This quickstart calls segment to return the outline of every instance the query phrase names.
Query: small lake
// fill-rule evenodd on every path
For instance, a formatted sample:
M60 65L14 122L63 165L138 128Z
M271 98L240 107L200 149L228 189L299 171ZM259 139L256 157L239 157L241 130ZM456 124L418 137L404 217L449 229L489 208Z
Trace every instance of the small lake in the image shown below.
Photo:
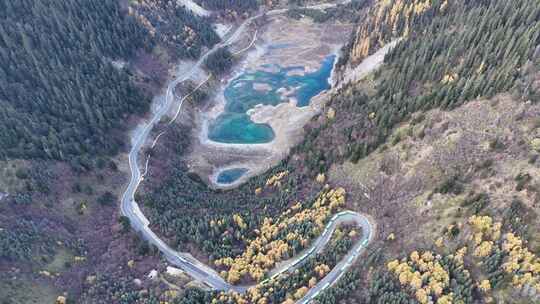
M216 182L219 184L231 184L237 180L243 175L248 172L248 169L242 168L233 168L235 169L230 169L220 172L217 178Z
M283 67L276 65L263 65L260 70L246 72L229 82L224 91L225 103L225 109L223 113L210 123L208 133L209 139L217 142L235 144L251 144L266 143L272 141L276 135L268 124L259 124L252 122L247 112L258 104L267 105L276 105L283 102L288 102L288 98L283 97L283 91L289 91L297 101L297 107L303 107L309 105L311 98L330 88L329 80L336 56L331 54L323 60L320 69L314 72L304 74L305 68L301 66Z

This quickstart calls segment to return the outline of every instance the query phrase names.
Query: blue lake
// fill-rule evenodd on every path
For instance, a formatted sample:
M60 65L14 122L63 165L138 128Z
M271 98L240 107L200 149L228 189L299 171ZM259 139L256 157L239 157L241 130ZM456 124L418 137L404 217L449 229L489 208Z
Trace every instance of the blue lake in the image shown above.
M225 170L220 173L217 178L217 183L220 184L231 184L237 180L248 171L248 169L242 168L235 168L233 169Z
M295 89L294 96L296 98L298 107L308 106L312 98L321 92L330 88L328 80L331 74L336 55L326 56L317 72L300 75L304 70L302 66L285 67L275 66L275 72L261 70L246 72L231 81L225 89L224 94L226 103L224 112L209 125L208 138L216 142L238 144L249 144L266 143L272 141L275 135L271 127L266 124L255 124L245 112L259 104L268 105L276 105L287 100L282 98L278 90L283 88L288 90Z

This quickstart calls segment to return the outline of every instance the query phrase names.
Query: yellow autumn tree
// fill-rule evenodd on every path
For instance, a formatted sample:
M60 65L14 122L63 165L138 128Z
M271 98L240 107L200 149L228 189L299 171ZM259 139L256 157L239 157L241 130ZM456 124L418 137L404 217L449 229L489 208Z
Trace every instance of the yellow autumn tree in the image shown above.
M428 293L423 289L418 289L415 294L416 298L419 302L423 304L428 303Z
M307 287L304 286L300 288L294 293L294 298L297 299L297 300L302 298L309 290Z
M345 190L341 188L332 189L328 188L321 192L317 197L310 208L302 209L302 204L297 202L278 219L265 218L260 229L256 230L255 238L247 241L247 245L243 253L235 258L225 257L214 261L215 265L221 268L228 268L220 274L231 283L235 283L248 275L252 280L259 281L264 278L269 269L273 268L275 264L289 257L293 251L293 245L299 243L305 247L309 245L309 239L297 232L295 227L309 223L315 224L309 234L310 236L320 234L323 230L327 221L332 214L345 204ZM240 214L233 214L233 222L242 229L248 228ZM275 184L275 179L279 179L286 175L286 171L276 175L268 184ZM284 238L280 236L280 231L290 231Z
M485 293L491 290L491 285L489 280L485 279L480 282L478 286L480 290L481 290Z

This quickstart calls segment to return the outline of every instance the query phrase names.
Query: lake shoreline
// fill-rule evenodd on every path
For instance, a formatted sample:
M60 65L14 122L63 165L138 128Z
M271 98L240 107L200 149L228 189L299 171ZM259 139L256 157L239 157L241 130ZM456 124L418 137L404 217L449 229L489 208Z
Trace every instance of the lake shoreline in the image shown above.
M214 99L214 104L207 111L196 113L194 118L195 126L192 150L187 159L190 169L211 187L217 189L232 189L242 184L252 177L262 174L287 156L292 148L303 140L304 132L303 127L316 115L321 112L334 80L334 68L342 45L346 42L350 26L331 24L341 29L342 37L336 37L327 33L328 24L318 24L306 19L292 20L281 16L272 18L271 22L262 29L254 48L245 55L242 61L231 75L224 80ZM227 143L211 140L208 135L211 128L211 123L227 109L227 101L224 95L228 85L235 84L234 81L240 77L250 77L258 71L263 78L276 76L267 73L284 73L279 75L281 82L289 85L288 89L274 86L272 81L249 80L249 93L255 96L269 96L266 84L270 84L272 96L274 103L258 104L249 108L245 113L254 124L264 124L270 126L276 136L268 142L244 143ZM235 180L225 184L217 182L220 174L233 169L243 169L248 170ZM297 35L284 36L281 27L295 27L304 32L302 41L297 41ZM324 87L319 88L318 78L312 75L318 71L324 70L325 64ZM309 88L299 93L299 89L293 85L300 83L304 76ZM256 88L250 86L256 83L263 83ZM275 103L277 92L281 99ZM298 100L304 104L298 108Z

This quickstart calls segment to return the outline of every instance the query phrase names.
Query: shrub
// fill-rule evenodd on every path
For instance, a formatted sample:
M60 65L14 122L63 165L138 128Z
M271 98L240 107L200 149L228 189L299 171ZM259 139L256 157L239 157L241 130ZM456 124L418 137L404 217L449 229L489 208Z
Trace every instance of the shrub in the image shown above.
M439 186L435 188L434 192L437 193L445 194L452 193L456 195L462 194L463 190L463 186L459 179L457 175L453 175L442 182Z
M531 180L532 179L530 175L527 173L519 173L515 178L515 180L517 183L515 190L518 191L522 191L525 187Z
M112 204L115 200L115 195L108 191L106 192L97 199L98 203L102 205L112 205Z

